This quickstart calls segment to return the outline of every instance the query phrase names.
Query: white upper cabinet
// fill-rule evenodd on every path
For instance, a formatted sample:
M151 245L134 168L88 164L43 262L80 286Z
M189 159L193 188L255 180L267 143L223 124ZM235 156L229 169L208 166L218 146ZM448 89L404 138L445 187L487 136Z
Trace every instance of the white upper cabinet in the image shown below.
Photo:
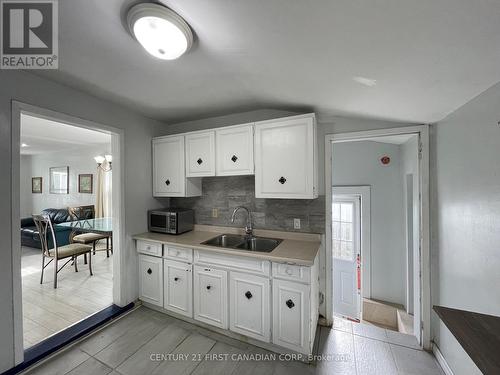
M255 193L257 198L278 198L301 199L312 199L317 198L317 157L316 126L314 114L309 114L259 122L255 124Z
M249 124L227 127L216 130L216 176L250 175L254 174L254 153L253 130L253 123Z
M152 142L153 174L153 196L160 197L176 197L197 196L201 195L201 180L197 179L193 179L187 180L185 174L185 152L184 135L162 137L154 138Z
M185 152L186 156L186 177L198 177L215 176L215 131L205 131L203 132L196 132L185 134L185 142L186 148Z

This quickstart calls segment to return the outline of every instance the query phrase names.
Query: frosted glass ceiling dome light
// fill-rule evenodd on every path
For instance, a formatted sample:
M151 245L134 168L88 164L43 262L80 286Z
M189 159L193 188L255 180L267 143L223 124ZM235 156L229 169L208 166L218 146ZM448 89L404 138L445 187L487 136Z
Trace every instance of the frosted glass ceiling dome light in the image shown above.
M193 35L189 26L179 15L167 8L158 4L148 3L144 3L133 6L128 12L127 17L128 28L132 34L148 53L160 59L169 60L177 59L191 48L193 40Z

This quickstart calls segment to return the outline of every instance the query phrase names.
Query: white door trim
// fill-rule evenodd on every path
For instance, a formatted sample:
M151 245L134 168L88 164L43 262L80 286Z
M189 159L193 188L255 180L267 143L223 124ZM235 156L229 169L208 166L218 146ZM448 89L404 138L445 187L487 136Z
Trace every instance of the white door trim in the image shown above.
M12 161L11 173L12 181L12 195L11 210L12 232L13 305L14 327L14 355L15 365L22 363L24 359L23 330L21 262L20 223L20 141L21 113L28 114L38 117L71 125L110 134L113 158L113 173L112 177L113 193L113 245L116 250L113 255L113 303L123 307L126 303L126 272L120 272L126 270L125 257L121 256L121 250L126 244L125 234L124 185L124 165L123 161L124 139L124 130L69 115L17 101L12 101L11 111L12 135L11 139Z
M420 204L420 242L421 254L420 258L421 284L421 306L420 304L422 327L421 344L425 350L431 350L430 329L431 306L430 279L430 229L429 206L429 125L424 125L355 132L332 134L325 135L325 205L326 222L325 241L326 280L325 291L325 303L327 323L332 324L333 315L332 272L331 239L331 216L332 194L332 149L331 144L335 142L347 142L357 140L365 140L374 137L404 134L418 134L421 151L419 163L419 181L421 197Z
M371 298L371 235L370 212L371 204L370 199L371 191L371 187L366 185L361 185L357 186L332 186L332 194L355 196L359 196L361 199L361 213L360 217L361 231L361 278L362 282L361 289L361 302L360 311L362 311L362 298Z

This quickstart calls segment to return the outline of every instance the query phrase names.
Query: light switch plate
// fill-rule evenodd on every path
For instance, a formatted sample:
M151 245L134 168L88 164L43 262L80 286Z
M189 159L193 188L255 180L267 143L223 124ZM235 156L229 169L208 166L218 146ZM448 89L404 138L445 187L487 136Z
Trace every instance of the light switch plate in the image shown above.
M294 228L295 229L301 229L301 225L300 218L294 218L293 222Z

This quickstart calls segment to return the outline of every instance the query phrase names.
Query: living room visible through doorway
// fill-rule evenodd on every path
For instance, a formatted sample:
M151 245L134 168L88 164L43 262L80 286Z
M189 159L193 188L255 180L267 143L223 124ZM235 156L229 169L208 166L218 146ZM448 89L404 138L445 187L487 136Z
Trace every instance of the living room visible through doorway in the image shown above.
M112 134L71 125L28 114L21 113L20 152L20 214L21 263L24 349L30 348L66 328L112 305L113 301L113 214L112 210L113 190L112 184L113 160L111 145Z

